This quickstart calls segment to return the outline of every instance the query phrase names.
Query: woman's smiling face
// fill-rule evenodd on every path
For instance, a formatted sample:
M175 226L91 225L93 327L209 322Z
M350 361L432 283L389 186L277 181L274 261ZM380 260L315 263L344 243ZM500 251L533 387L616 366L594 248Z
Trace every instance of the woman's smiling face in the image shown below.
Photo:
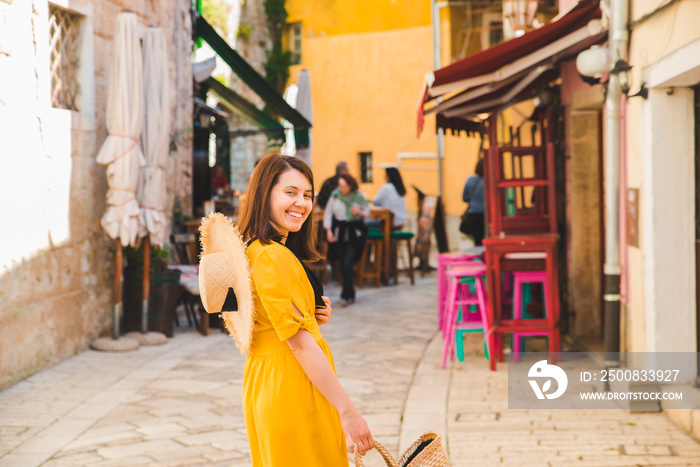
M278 182L272 189L270 196L270 216L272 225L285 239L290 231L295 232L299 231L313 209L313 188L310 182L303 173L291 168L280 174Z

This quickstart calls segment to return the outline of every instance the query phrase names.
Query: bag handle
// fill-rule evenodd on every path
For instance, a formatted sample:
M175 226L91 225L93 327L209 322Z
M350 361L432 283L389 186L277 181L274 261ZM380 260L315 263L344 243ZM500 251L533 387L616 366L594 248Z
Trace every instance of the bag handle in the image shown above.
M396 461L386 448L382 444L375 440L375 445L374 449L378 451L386 463L387 467L400 467ZM358 449L356 445L355 450L355 467L364 467L364 463Z

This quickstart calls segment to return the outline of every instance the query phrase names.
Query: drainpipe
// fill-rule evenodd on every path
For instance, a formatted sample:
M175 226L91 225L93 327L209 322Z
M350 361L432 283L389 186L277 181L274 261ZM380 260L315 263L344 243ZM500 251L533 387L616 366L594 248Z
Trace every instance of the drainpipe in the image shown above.
M441 39L440 16L440 8L448 6L448 2L443 1L439 2L435 0L431 0L431 20L433 36L434 70L438 70L442 67L441 62ZM437 133L437 161L438 183L438 192L441 199L443 199L443 161L445 150L445 145L444 128L438 128ZM437 101L437 105L443 100L439 97Z
M604 275L604 343L605 359L609 361L618 361L620 348L620 282L621 268L619 260L619 186L620 172L619 167L620 155L620 134L621 116L620 109L621 93L618 76L611 73L609 78L605 103L605 117L604 121L605 133L604 147L605 163L604 169L605 211L605 252ZM609 44L611 68L619 58L623 60L627 58L629 6L628 0L610 0L610 15Z

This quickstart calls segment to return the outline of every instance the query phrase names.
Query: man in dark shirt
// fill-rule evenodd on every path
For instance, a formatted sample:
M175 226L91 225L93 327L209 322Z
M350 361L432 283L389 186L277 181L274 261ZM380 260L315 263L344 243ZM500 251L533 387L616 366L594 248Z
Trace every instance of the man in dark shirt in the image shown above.
M327 203L333 190L338 187L338 179L341 174L345 173L349 173L348 166L347 162L341 161L336 166L336 172L335 176L330 177L324 181L318 194L316 198L316 204L321 207L325 209Z

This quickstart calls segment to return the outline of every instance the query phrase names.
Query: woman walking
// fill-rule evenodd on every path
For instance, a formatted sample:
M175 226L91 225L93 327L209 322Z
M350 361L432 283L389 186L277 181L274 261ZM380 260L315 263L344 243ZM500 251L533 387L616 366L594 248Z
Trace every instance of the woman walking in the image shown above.
M352 453L356 445L362 455L375 444L366 421L360 416L338 381L331 352L319 329L319 324L327 323L331 313L330 300L322 295L322 286L302 262L319 258L315 248L314 222L306 222L313 209L313 176L309 167L298 158L271 154L262 159L253 172L239 219L238 226L244 239L250 242L246 249L252 273L256 318L251 347L245 362L243 389L243 405L253 467L285 467L291 465L310 467L348 466L347 445Z
M339 175L338 186L332 193L324 211L323 227L326 229L327 241L335 244L336 253L339 260L343 284L341 294L341 304L345 306L355 301L354 275L354 266L363 253L367 232L363 219L369 214L370 210L368 203L362 194L358 190L358 185L355 179L348 173Z

